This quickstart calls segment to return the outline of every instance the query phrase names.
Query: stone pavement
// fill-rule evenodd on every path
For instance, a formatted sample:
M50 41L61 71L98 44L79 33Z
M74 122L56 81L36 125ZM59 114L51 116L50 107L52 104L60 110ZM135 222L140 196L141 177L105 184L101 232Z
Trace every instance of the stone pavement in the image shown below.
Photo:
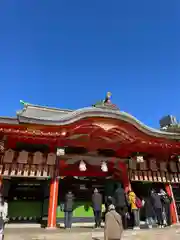
M77 240L103 240L103 231L93 230L89 228L74 228L73 230L69 231L61 229L52 230L38 229L6 229L5 232L5 240L58 240L70 240L68 239ZM180 226L172 226L174 227L163 229L142 230L134 231L132 230L124 231L122 240L161 240L159 239L168 240L179 240L180 238Z

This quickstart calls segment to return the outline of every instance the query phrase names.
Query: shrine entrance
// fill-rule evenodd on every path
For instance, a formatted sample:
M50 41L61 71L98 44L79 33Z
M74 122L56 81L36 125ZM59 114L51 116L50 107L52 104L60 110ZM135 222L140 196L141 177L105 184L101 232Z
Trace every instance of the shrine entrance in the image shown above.
M116 182L112 179L104 177L77 177L73 176L75 177L66 177L63 179L61 179L61 183L59 185L58 207L57 212L57 221L59 222L63 222L64 220L64 207L65 195L68 191L72 191L72 194L73 192L75 198L73 216L73 222L93 222L94 220L94 216L92 206L92 194L95 188L97 188L100 193L102 194L103 198L103 204L105 204L106 197L109 196L113 196L115 188Z
M164 189L164 184L162 183L145 182L144 182L131 182L131 185L133 190L136 194L137 196L141 198L148 197L150 193L151 190L154 189L157 191L159 191L161 188Z

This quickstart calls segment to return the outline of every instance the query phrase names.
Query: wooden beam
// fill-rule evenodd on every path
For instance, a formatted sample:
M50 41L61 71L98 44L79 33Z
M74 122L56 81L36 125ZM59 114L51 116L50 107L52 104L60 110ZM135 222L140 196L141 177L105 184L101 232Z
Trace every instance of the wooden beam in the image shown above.
M112 162L118 162L118 161L122 162L126 162L128 159L123 158L111 157L100 156L88 154L84 155L78 155L66 154L61 157L64 160L68 160L79 161L83 160L84 161L92 161L90 160L95 161L95 159L98 163L98 161L100 162L105 161L110 162L114 161Z

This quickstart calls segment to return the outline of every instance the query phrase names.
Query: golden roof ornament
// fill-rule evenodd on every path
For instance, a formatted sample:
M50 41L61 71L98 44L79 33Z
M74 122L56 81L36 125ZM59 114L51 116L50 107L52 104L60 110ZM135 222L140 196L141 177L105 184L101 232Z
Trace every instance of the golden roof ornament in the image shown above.
M112 93L111 92L107 92L104 102L105 103L111 103L111 99Z
M105 99L100 101L96 102L97 103L93 105L93 107L107 109L111 110L115 110L119 111L119 108L114 104L112 104L111 99L112 94L111 92L107 92Z

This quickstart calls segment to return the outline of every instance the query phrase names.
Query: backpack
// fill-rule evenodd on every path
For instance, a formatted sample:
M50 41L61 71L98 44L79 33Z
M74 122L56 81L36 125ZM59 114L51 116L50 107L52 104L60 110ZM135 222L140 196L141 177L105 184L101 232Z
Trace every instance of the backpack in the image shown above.
M137 208L140 208L138 209L142 208L142 202L137 196L135 202Z

